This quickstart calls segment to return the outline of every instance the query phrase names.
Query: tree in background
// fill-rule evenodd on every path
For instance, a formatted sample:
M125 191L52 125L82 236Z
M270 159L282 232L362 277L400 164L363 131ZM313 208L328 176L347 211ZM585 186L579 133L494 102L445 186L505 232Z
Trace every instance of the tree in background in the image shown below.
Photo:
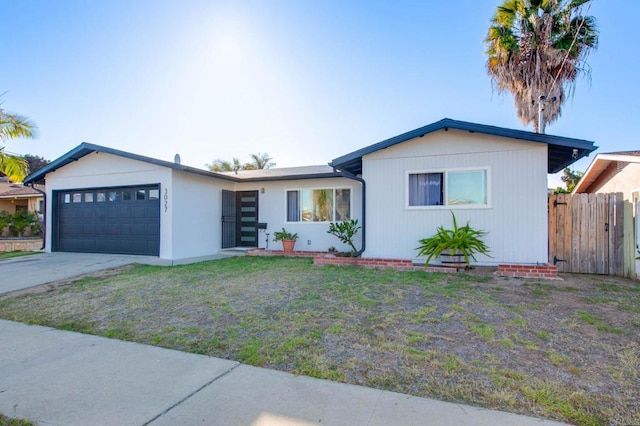
M234 158L231 162L219 159L215 160L212 164L208 164L206 165L210 171L217 172L225 172L242 170L242 166L238 158Z
M244 170L249 170L268 169L275 166L275 163L271 162L272 158L266 153L259 153L255 154L250 154L251 161L243 165Z
M240 170L250 170L267 169L275 166L275 163L271 162L272 158L266 153L250 154L251 161L247 163L241 164L239 159L234 157L231 162L225 160L217 159L213 163L205 165L209 170L215 172L227 172L232 171L236 172Z
M18 155L7 153L4 146L7 140L22 138L35 138L37 127L27 118L17 114L7 112L0 107L0 172L8 176L11 181L17 182L21 182L28 173L28 164L26 160Z
M493 84L500 93L509 92L513 94L516 110L519 118L524 125L533 123L535 132L544 133L546 124L555 121L561 114L561 108L567 97L574 93L576 77L581 74L590 75L586 60L589 52L597 47L598 35L595 17L582 15L582 6L588 4L592 0L504 0L502 5L498 6L485 39L487 60L486 67ZM543 119L541 129L538 122L538 109L541 96L545 96Z
M572 193L577 184L580 180L584 174L583 172L579 171L572 170L567 166L563 171L563 175L561 179L565 184L566 188L558 187L554 190L554 194Z
M23 155L24 160L28 163L28 173L30 174L34 173L49 164L51 161L39 156L30 154Z

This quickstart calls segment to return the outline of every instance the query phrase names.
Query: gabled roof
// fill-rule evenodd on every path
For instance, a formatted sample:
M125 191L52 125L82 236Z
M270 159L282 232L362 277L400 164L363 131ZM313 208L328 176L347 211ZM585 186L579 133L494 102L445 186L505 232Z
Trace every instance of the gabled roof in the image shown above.
M619 151L621 152L601 153L596 155L582 177L576 185L572 193L581 193L587 191L589 188L600 176L604 172L614 163L620 162L627 163L640 163L640 151Z
M446 118L439 121L382 141L334 159L329 165L354 174L362 174L362 157L366 155L427 134L441 130L455 129L503 137L547 144L548 148L548 173L556 173L579 159L586 156L597 148L591 141L563 137L504 128L461 121ZM574 156L574 149L577 149L577 156Z
M317 166L294 168L272 169L257 171L248 171L237 174L233 173L218 173L144 156L103 146L83 142L75 148L53 161L43 168L30 175L24 180L24 184L43 182L47 174L78 160L94 152L100 152L135 160L194 174L236 182L267 181L294 179L306 179L344 176L344 173L334 172L330 166Z

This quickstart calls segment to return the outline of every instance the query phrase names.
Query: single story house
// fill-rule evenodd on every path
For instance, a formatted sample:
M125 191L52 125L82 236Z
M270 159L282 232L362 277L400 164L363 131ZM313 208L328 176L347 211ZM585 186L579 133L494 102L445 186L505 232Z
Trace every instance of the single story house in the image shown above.
M296 250L325 251L331 246L346 250L335 237L327 233L330 222L357 218L363 227L356 240L362 256L368 258L415 259L418 240L433 234L439 225L450 226L452 210L460 221L486 231L491 257L478 257L478 264L517 263L548 263L547 173L555 173L597 148L589 141L528 132L447 119L437 122L336 158L329 165L217 173L87 143L83 143L26 179L26 184L46 181L47 195L46 230L46 251L130 253L152 255L174 262L209 257L226 248L239 247L280 248L273 240L273 232L284 228L299 235Z
M19 209L23 209L32 212L41 212L43 208L43 193L44 188L38 185L34 188L25 186L21 184L10 182L7 177L0 177L0 211L7 211L13 214Z
M597 154L574 189L573 193L605 193L622 192L626 201L631 201L635 206L640 199L640 151L626 151L622 152L603 153Z

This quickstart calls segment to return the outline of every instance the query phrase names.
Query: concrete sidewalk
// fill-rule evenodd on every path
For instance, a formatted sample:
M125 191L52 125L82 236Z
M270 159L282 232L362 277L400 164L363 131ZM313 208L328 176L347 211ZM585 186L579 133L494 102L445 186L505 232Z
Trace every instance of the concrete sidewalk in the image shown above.
M333 382L243 365L236 362L99 337L0 320L0 412L11 417L22 417L44 425L257 425L466 425L555 425L559 423L506 413Z

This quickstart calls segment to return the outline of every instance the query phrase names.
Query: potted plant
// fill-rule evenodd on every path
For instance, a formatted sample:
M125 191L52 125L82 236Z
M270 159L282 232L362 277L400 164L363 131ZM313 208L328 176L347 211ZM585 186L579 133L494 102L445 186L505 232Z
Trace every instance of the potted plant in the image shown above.
M459 266L470 267L470 259L477 260L474 254L484 254L488 256L489 249L483 240L483 238L486 232L472 228L468 221L465 226L459 227L455 215L451 212L453 220L453 229L446 229L441 226L438 227L436 234L431 237L419 240L420 246L416 249L419 250L418 256L427 256L426 265L433 257L440 257L443 264L447 264L458 267Z
M282 244L284 253L292 253L295 245L295 243L298 238L298 233L288 233L283 226L282 231L278 231L274 232L274 242L282 241Z

